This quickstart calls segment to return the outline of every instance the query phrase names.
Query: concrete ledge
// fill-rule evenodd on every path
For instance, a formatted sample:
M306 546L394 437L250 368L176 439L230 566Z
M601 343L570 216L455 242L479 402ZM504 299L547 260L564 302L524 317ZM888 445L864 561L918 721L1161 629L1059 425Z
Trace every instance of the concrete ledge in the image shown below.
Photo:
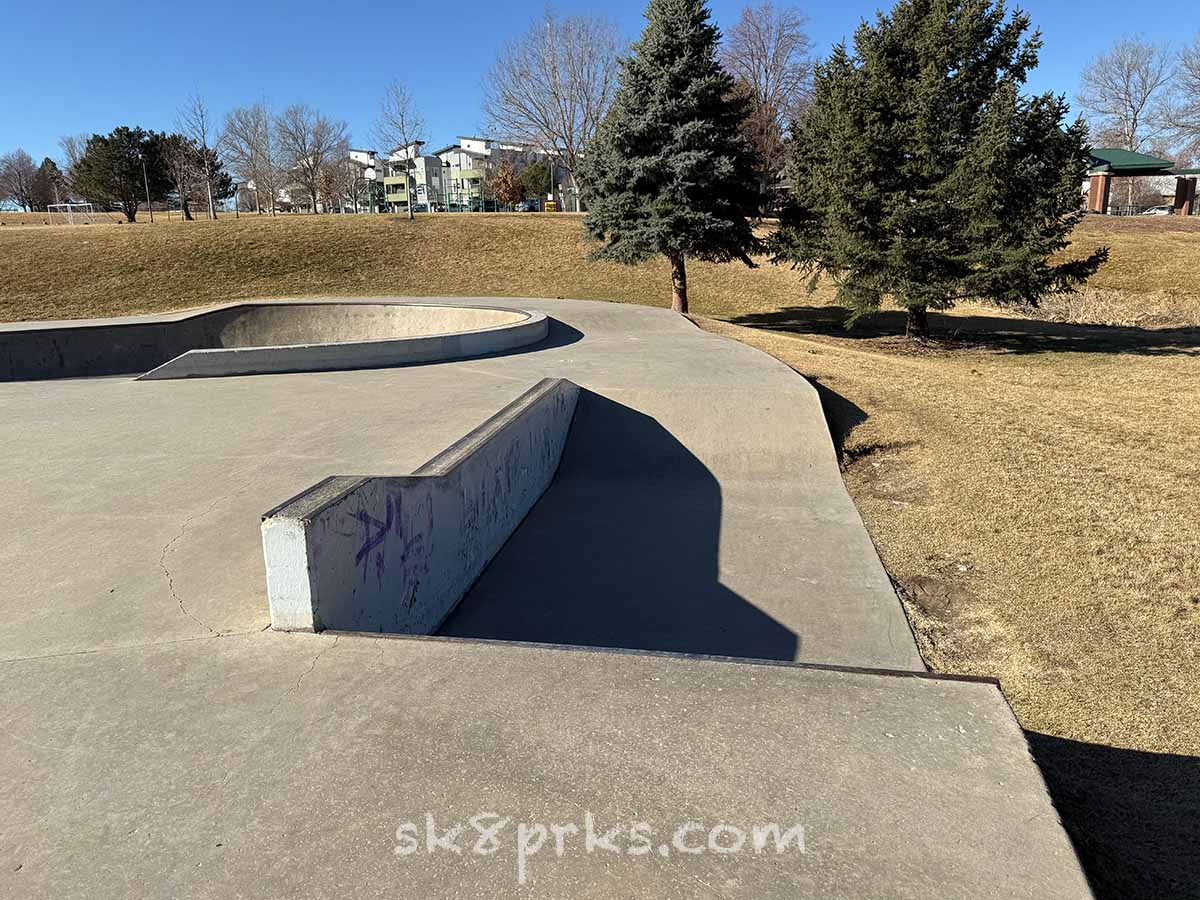
M263 515L262 532L272 628L287 631L345 630L429 634L439 627L549 485L561 459L580 389L566 379L544 379L484 423L406 477L333 476Z
M142 380L331 370L395 366L499 353L540 341L548 335L548 319L541 313L491 306L457 306L372 300L368 301L242 303L187 314L137 319L34 323L0 326L0 381L142 373Z

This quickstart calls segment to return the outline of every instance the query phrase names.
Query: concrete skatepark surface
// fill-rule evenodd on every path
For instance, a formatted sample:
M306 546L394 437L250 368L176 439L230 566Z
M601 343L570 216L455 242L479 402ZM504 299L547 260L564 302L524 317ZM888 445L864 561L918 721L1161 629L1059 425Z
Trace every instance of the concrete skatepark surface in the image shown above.
M0 894L15 896L236 896L1089 897L1086 885L1011 713L994 684L820 668L827 665L924 672L901 607L841 481L815 390L783 365L749 348L705 333L665 310L575 301L512 300L554 318L547 341L506 355L404 368L154 382L109 377L1 384L2 524L0 783L9 810L0 826ZM336 471L405 475L544 377L567 377L584 388L557 479L450 618L440 639L269 633L259 514ZM493 857L393 853L397 825L432 813L448 822L490 810L523 822L581 821L585 810L612 822L804 822L808 848L803 854L613 857L582 852L535 858L527 885L512 879L510 846ZM777 665L512 646L497 639L769 659Z

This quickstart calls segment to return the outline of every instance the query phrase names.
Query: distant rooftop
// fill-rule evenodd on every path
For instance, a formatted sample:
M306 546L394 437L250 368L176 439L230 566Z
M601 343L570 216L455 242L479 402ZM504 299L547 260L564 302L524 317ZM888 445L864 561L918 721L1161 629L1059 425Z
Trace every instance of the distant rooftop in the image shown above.
M1139 175L1169 174L1174 164L1169 160L1120 148L1095 148L1090 150L1091 164L1088 174Z

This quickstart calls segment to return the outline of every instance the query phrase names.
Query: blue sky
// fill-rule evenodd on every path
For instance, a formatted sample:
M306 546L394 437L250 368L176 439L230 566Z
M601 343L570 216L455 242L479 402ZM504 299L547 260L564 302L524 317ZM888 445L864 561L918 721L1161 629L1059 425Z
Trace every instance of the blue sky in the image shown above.
M467 0L430 4L341 4L300 0L266 2L214 0L204 4L65 0L49 8L27 0L6 0L0 54L0 154L20 145L36 159L57 153L58 136L81 132L106 132L118 124L137 124L157 130L173 129L178 106L190 91L199 90L219 116L229 107L264 97L278 107L302 100L349 122L355 144L367 145L381 86L397 76L417 94L429 127L429 141L439 144L479 130L480 83L501 42L524 31L545 7ZM1179 32L1179 22L1197 23L1195 0L1160 0L1143 5L1104 0L1084 4L1062 0L1034 0L1025 7L1046 38L1041 64L1030 80L1030 88L1074 94L1080 69L1099 48L1087 42L1092 35L1104 46L1124 33L1140 33L1154 40L1190 40L1194 32ZM822 53L877 10L877 2L817 0L795 4L809 17L809 31ZM601 6L566 0L553 5L557 13L600 12L613 18L630 38L641 31L643 0L614 0ZM734 23L745 0L714 0L714 19L723 27ZM196 8L204 14L202 24L193 19Z

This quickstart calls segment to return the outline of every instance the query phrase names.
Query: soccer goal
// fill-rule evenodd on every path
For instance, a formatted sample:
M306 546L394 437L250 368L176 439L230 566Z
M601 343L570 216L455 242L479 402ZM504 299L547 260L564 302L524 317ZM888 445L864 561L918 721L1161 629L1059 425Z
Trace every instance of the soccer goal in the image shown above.
M51 224L93 224L95 220L95 212L93 204L84 202L68 203L50 204L47 208Z

